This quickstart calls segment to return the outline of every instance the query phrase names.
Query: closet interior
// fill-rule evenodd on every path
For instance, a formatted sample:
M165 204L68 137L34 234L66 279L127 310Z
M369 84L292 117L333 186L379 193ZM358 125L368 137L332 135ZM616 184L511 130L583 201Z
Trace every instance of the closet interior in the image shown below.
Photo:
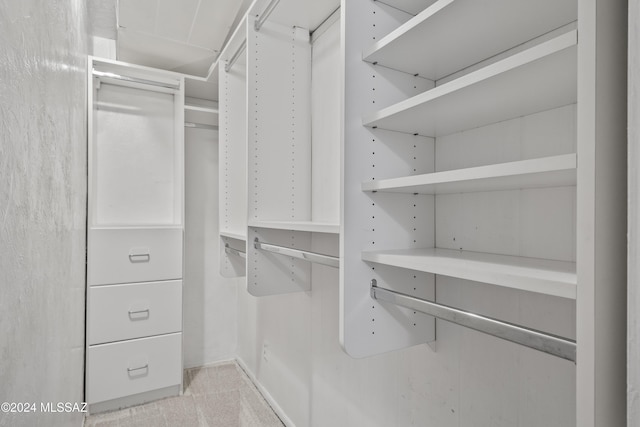
M249 325L238 345L247 358L243 365L256 382L274 352L273 340L260 324L261 314L274 312L295 294L312 297L322 287L337 287L336 340L352 360L383 360L424 345L447 360L420 369L456 392L435 396L460 402L488 393L464 388L464 381L480 381L463 364L475 352L491 372L506 371L499 386L520 403L535 389L540 408L552 400L565 402L550 417L570 411L577 426L602 425L599 420L619 418L624 399L624 327L618 305L625 290L625 232L617 218L624 207L625 116L620 94L625 52L620 48L623 2L598 0L384 0L255 0L231 35L206 79L93 58L90 68L89 271L88 281L87 378L89 401L97 410L151 397L178 393L181 383L184 132L199 128L217 133L219 172L219 260L219 275L239 282L238 328ZM282 372L310 371L309 378L333 369L314 359ZM118 109L143 111L123 134ZM272 404L282 395L284 412L297 400L289 392L274 390ZM103 308L118 301L121 320L106 320ZM130 137L153 131L153 144L139 145ZM155 378L155 353L168 360ZM118 363L120 377L104 374L106 365ZM316 340L299 341L311 353ZM280 322L281 335L296 327ZM452 423L464 414L444 413ZM502 352L498 360L489 360L496 347ZM326 31L337 38L319 43ZM526 418L526 407L513 416ZM354 362L334 362L343 369Z

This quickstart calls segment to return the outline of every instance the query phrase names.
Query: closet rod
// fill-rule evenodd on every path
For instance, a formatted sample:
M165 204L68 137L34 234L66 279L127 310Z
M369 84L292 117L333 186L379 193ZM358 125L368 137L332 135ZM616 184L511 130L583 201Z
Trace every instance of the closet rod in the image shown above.
M254 248L258 250L262 250L296 258L305 260L311 262L325 265L337 268L341 265L338 257L321 254L287 247L260 242L257 238L254 242Z
M225 72L229 72L244 50L245 50L246 46L246 39L243 40L243 41L229 61L225 64Z
M409 295L383 288L378 287L375 278L371 283L370 295L374 299L388 302L427 314L446 321L453 323L531 348L574 362L576 361L576 342L569 339L545 333L517 325L472 313L437 303L417 298Z
M225 245L225 253L235 255L240 257L246 259L246 252L230 247L228 243L226 244Z
M214 130L219 130L218 126L190 122L186 122L185 121L184 126L190 128L196 128Z
M270 14L271 14L278 4L280 0L271 0L271 1L267 6L260 16L259 15L255 22L254 27L255 31L260 31L261 27L263 24L268 18Z
M160 87L170 89L178 90L180 86L179 83L173 83L159 82L140 78L132 77L125 76L114 73L108 72L104 72L93 69L92 74L97 77L110 78L129 82Z

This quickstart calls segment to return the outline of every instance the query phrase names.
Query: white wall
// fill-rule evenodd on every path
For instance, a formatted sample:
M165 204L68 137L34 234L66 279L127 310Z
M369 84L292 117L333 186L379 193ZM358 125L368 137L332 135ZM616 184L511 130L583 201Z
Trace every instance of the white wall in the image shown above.
M234 358L237 341L237 310L236 303L238 284L237 279L225 279L219 273L218 261L219 257L218 188L218 131L192 128L185 128L185 255L183 303L184 311L183 321L184 365L188 367L202 366L216 361Z
M87 22L85 1L0 0L0 155L0 402L35 402L39 412L28 414L0 413L0 426L77 426L82 425L83 413L40 413L40 402L83 402L86 190L86 86Z
M572 363L443 322L438 322L438 340L433 349L425 345L364 359L352 359L343 352L338 341L339 297L338 270L314 264L312 272L312 292L255 299L242 290L239 294L239 358L291 423L297 426L406 426L415 425L435 427L462 426L512 427L517 426L575 426L575 367ZM438 299L452 305L477 306L494 315L525 320L569 336L574 334L575 308L572 301L535 295L475 283L439 278ZM327 112L334 110L340 89L339 23L335 23L314 45L313 87L314 143L330 129L335 133L334 140L339 141L339 129L335 124L336 116ZM331 253L337 251L338 241L336 236L317 234L313 240L313 251ZM321 203L330 203L316 194L314 212L320 219L330 215L331 209ZM328 122L323 126L315 120L324 116ZM544 306L544 313L532 309Z

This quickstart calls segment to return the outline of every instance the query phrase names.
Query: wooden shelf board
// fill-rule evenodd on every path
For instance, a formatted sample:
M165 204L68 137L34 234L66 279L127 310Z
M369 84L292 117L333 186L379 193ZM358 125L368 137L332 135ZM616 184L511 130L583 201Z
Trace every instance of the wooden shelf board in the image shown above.
M549 295L572 299L576 299L576 263L568 262L473 252L434 248L367 252L362 252L362 260L377 263L447 276Z
M577 32L572 30L562 35L429 90L366 116L361 120L365 126L418 134L431 137L440 136L575 103L577 98L576 58Z
M340 225L336 223L317 222L309 221L250 221L248 226L252 227L276 229L284 230L313 232L339 234L340 230Z
M417 73L432 80L437 80L479 62L575 21L577 17L577 6L575 1L542 0L534 2L526 0L489 0L480 2L472 0L438 0L392 32L375 43L363 52L363 59L368 62L373 62L413 74ZM420 53L409 56L406 52Z
M438 194L506 190L511 189L567 186L576 184L576 155L572 154L562 155L484 166L396 178L370 181L362 184L362 191L372 191L429 194Z

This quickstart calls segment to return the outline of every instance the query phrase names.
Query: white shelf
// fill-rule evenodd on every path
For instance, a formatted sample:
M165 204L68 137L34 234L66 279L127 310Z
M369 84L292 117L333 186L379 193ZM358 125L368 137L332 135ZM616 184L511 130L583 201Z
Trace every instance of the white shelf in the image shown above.
M370 62L376 62L389 67L434 80L442 78L473 64L477 63L572 22L577 19L576 1L545 0L533 1L525 0L486 0L481 2L473 0L439 0L383 38L375 43L363 52L363 60ZM420 52L410 56L406 52Z
M497 255L484 253L432 248L419 249L367 252L362 252L362 260L372 262L468 280L482 282L522 290L572 299L576 299L576 266L574 262L565 262L513 256Z
M237 240L246 241L246 235L241 234L227 231L220 231L220 236L224 238L231 238Z
M445 135L574 103L577 98L576 56L577 30L572 30L562 35L463 76L459 78L366 116L362 119L363 125L433 137Z
M284 230L326 233L338 234L340 231L340 225L335 223L304 221L250 221L248 226L253 227Z
M410 176L398 178L368 181L362 184L362 191L372 191L429 194L438 194L505 190L510 189L567 186L576 184L576 154L571 154L527 160L462 169Z

